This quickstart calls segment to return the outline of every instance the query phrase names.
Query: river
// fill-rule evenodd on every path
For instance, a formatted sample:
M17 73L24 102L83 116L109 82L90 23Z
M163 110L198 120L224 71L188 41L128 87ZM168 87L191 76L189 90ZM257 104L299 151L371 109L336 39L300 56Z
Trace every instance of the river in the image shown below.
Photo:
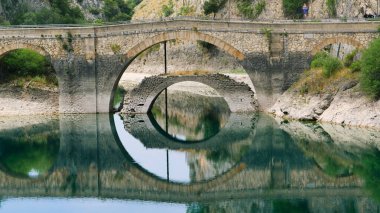
M327 124L281 120L262 113L231 113L223 98L189 93L182 91L157 98L149 114L125 115L115 114L73 115L18 117L0 117L0 212L126 212L259 212L377 212L380 207L380 133L373 129L363 129Z

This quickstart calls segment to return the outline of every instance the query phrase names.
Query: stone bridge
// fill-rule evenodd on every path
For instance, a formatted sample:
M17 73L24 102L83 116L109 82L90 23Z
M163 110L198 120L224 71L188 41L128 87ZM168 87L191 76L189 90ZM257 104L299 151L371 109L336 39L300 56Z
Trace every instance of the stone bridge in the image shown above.
M21 48L28 48L36 51L48 57L56 71L58 77L60 96L59 101L61 113L97 113L110 112L114 92L120 78L128 66L141 52L155 44L175 39L193 41L204 41L212 44L236 58L241 64L250 77L257 93L259 104L262 109L270 107L282 92L290 86L304 69L308 68L311 56L326 45L339 42L350 44L360 49L366 47L377 35L378 22L330 22L326 23L318 22L264 22L195 20L180 19L175 20L102 26L67 27L54 26L25 28L0 28L0 55L5 54L9 51Z
M165 76L154 76L146 78L126 96L123 111L125 113L148 113L154 101L164 89L176 83L187 81L192 81L202 83L211 87L217 91L226 101L231 112L242 112L255 111L256 107L254 97L254 93L246 83L237 82L225 75L219 74L211 74L209 75L191 75L171 76L173 75Z

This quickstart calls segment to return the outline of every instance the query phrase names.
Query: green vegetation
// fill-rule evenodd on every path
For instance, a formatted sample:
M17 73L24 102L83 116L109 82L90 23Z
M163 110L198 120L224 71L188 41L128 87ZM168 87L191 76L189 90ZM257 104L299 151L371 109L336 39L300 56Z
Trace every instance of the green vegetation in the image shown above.
M271 51L272 37L272 29L268 28L263 28L259 31L261 31L261 33L263 33L268 43L268 47L269 51Z
M303 4L309 2L306 0L283 0L283 9L285 17L293 19L299 19L303 17L302 10L302 8Z
M174 12L174 5L172 0L170 0L168 4L169 5L163 5L162 8L162 15L165 17L167 17L173 14Z
M345 67L350 67L354 61L354 59L358 52L359 51L355 50L345 56L344 59L343 63Z
M215 18L215 14L221 9L222 9L227 1L228 0L208 0L206 1L205 1L203 6L204 12L205 15L209 15L209 14L213 13L214 18Z
M327 7L329 16L335 18L337 14L336 9L336 0L326 0Z
M180 16L186 16L194 12L195 10L196 9L192 6L182 6L180 9L180 10L178 14Z
M123 98L126 92L126 91L123 87L119 86L118 86L115 92L114 97L113 106L117 108L118 108L119 105L123 103L121 103L123 100Z
M313 58L311 65L312 68L317 68L322 67L324 77L330 77L335 72L343 68L342 62L339 59L332 56L326 52L318 52Z
M361 61L359 60L358 61L354 61L350 66L349 69L350 67L351 72L360 72L361 70Z
M360 80L361 86L364 92L371 97L371 98L376 99L380 98L380 42L380 38L376 39L375 39L363 53L361 61L361 78Z
M130 20L134 12L133 9L142 1L140 0L105 0L104 3L103 13L106 18L106 21L123 21Z
M29 8L26 3L20 3L12 16L8 16L11 24L15 25L26 24L32 25L37 24L69 24L84 23L85 21L84 16L79 7L75 7L71 6L69 0L49 0L51 8L44 8L38 11L34 11ZM10 10L14 11L11 6Z
M120 45L116 44L112 44L111 46L111 50L112 50L114 54L119 54L121 50L121 49Z
M0 76L1 82L8 82L20 78L24 79L24 81L32 81L34 80L38 82L56 85L58 84L54 71L50 64L44 56L32 50L26 49L19 49L10 52L0 58ZM20 85L22 82L20 80Z
M252 19L256 19L262 12L265 8L266 4L265 0L262 0L258 1L254 6L251 1L252 0L239 0L237 4L237 7L240 13L241 14L246 18Z

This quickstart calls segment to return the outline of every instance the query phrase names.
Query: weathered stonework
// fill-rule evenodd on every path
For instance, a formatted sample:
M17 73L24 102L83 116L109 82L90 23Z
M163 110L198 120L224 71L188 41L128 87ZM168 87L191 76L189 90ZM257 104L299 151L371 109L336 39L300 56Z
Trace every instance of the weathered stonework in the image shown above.
M58 27L24 28L5 28L0 30L0 56L11 50L22 48L30 48L49 57L56 71L59 83L60 99L60 113L97 113L109 112L112 108L113 93L123 72L138 55L147 48L159 42L174 39L188 40L192 41L199 40L205 41L213 44L223 51L236 58L251 78L256 91L259 103L261 109L268 109L282 92L286 90L298 77L299 73L308 68L311 56L324 45L336 42L347 42L358 48L365 48L371 40L377 37L378 22L366 22L350 23L346 22L332 23L320 23L316 22L302 23L280 22L276 23L262 22L240 22L193 20L180 19L176 20L92 27ZM272 35L277 35L275 41L269 41L262 29L270 29ZM277 45L275 50L268 47L273 44Z

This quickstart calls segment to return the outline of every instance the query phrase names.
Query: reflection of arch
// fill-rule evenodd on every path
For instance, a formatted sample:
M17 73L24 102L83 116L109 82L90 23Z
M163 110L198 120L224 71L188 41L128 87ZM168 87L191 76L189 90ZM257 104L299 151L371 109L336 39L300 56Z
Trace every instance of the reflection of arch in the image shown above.
M195 31L174 31L160 34L144 40L129 50L126 54L126 58L130 59L134 58L142 52L155 44L170 40L177 39L191 41L196 41L198 40L207 42L212 44L227 52L229 54L241 61L245 58L244 54L240 51L224 41L220 39L207 34L202 33Z
M363 45L361 43L354 39L349 37L336 37L332 38L327 38L313 47L311 54L314 55L320 51L322 49L328 45L338 43L342 43L351 45L358 49L362 49L363 47Z
M46 57L50 58L50 54L43 48L42 47L31 44L25 43L15 43L17 44L13 44L7 45L0 49L0 56L10 51L18 49L30 49L37 52L42 55L46 56Z
M110 123L114 138L124 156L127 161L123 165L128 171L130 173L139 180L152 187L177 192L194 193L219 186L223 183L226 182L243 171L246 167L246 164L243 162L238 162L231 168L222 174L212 179L204 181L186 184L187 183L181 183L169 182L166 180L156 176L143 168L140 165L136 164L134 160L125 148L120 140L114 124L114 118L110 115Z
M215 89L226 101L232 113L233 112L238 112L255 111L256 107L254 103L254 93L246 84L237 82L227 76L220 74L212 74L208 75L200 75L178 76L154 76L144 79L137 88L133 89L128 95L125 100L126 100L123 111L125 113L147 113L150 109L151 105L161 92L168 87L176 83L187 81L192 81L202 83Z
M147 115L136 115L133 117L124 116L124 121L130 125L129 131L133 136L141 141L146 147L151 148L158 148L181 149L211 149L220 148L221 145L229 144L247 139L249 137L252 130L251 127L258 119L254 119L257 115L248 116L245 114L237 114L233 113L224 127L215 135L210 138L205 140L200 143L176 143L171 137L169 138L157 130Z

